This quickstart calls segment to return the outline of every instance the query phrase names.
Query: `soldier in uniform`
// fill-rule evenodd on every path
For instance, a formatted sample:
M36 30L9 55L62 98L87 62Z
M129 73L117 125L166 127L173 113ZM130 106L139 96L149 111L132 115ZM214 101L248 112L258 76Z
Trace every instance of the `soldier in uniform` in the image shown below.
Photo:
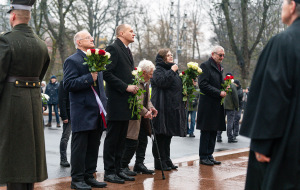
M1 117L0 128L0 184L7 183L7 190L26 190L33 189L33 183L42 181L48 178L47 174L45 148L43 121L42 114L41 95L40 84L47 70L50 60L47 48L44 42L36 35L28 24L31 17L30 9L36 0L12 0L9 12L10 16L9 20L12 27L12 31L1 35L0 38L0 113Z

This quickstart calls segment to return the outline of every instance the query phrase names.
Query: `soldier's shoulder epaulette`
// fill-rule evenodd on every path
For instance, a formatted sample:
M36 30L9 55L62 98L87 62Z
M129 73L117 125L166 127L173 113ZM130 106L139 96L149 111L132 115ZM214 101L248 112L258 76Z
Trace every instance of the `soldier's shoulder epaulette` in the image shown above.
M0 36L3 36L12 32L10 31L6 32L2 32L1 31Z

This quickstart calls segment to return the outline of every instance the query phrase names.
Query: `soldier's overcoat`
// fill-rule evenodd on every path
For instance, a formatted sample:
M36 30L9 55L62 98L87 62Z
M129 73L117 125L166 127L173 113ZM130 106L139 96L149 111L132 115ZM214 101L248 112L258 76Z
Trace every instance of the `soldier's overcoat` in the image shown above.
M50 61L47 48L45 44L33 31L27 24L19 24L14 27L12 31L0 36L0 127L0 183L30 183L42 181L47 178L46 160L45 153L44 130L42 116L42 112L41 91L39 87L17 87L15 82L7 82L9 76L26 77L38 77L41 82L48 67Z

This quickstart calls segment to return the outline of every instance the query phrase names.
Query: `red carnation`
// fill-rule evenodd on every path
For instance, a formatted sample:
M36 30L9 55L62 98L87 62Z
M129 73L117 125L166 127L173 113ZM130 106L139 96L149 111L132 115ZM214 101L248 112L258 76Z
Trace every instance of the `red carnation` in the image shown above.
M104 50L100 49L99 51L99 55L105 55L106 52Z
M91 53L94 54L95 54L95 49L91 49Z
M183 70L182 74L184 75L185 73Z
M137 70L136 66L134 69L135 70Z
M234 77L232 76L230 76L230 79L234 79Z

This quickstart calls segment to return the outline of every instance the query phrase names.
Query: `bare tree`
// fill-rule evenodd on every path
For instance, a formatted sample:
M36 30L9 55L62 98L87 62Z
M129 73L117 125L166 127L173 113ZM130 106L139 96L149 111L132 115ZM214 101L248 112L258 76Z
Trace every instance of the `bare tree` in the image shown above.
M62 64L68 55L67 52L67 48L65 39L66 31L65 20L67 15L71 8L73 3L76 0L64 0L66 1L60 0L52 1L48 2L47 0L41 0L41 8L44 13L48 13L49 14L44 14L44 17L51 35L55 40L60 54L61 62ZM49 19L49 15L53 16L58 19L58 21Z
M242 82L244 86L248 83L251 59L253 54L258 47L262 48L261 39L265 30L268 25L267 17L270 9L279 0L248 1L250 0L236 0L232 1L226 0L221 0L221 2L213 4L218 8L214 10L219 13L214 15L215 17L211 16L218 38L222 38L225 42L227 37L229 42L231 49L235 56L236 62L239 67L241 72ZM225 23L226 25L222 24Z

